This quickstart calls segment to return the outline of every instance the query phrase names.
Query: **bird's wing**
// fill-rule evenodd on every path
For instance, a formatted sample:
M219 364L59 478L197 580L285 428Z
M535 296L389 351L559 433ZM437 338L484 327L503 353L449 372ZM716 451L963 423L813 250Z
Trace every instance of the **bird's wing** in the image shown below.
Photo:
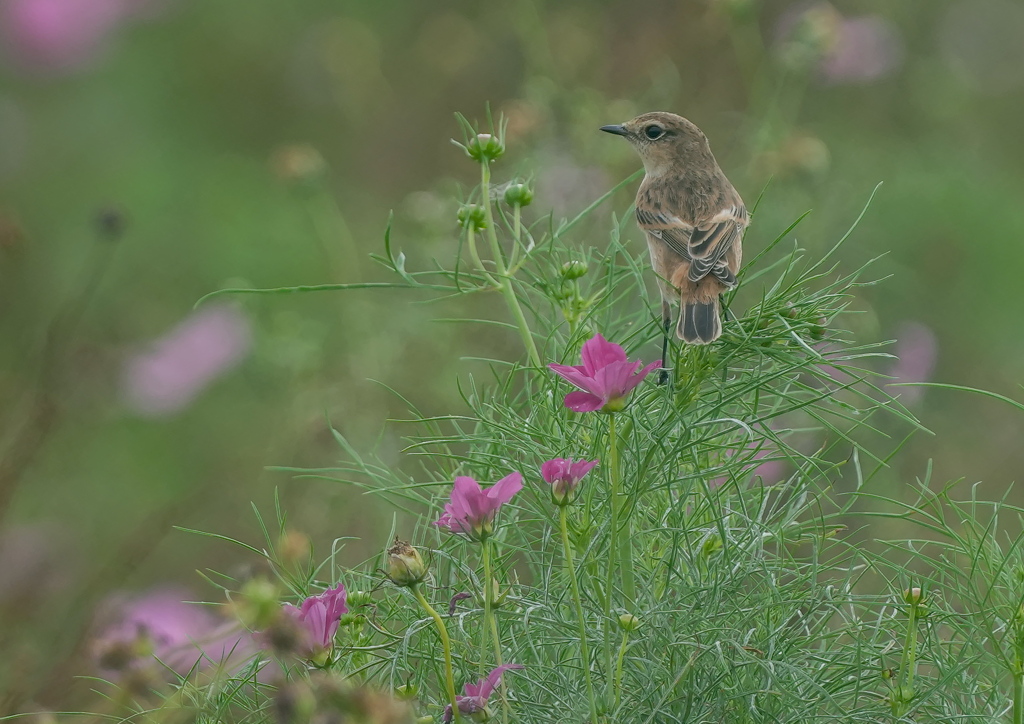
M694 227L689 239L688 252L692 261L688 274L688 279L693 282L697 282L711 274L730 287L736 284L735 274L728 267L726 260L727 254L734 244L739 244L742 233L748 222L748 216L744 206L729 206L707 221Z
M663 241L673 252L688 262L692 259L690 251L691 236L694 230L693 226L684 222L677 217L669 214L642 209L638 207L636 211L637 222L641 229L647 233Z

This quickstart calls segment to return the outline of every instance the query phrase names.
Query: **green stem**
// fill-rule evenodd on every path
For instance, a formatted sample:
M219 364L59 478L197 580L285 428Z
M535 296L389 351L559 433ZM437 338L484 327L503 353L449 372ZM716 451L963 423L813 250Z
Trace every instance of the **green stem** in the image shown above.
M598 720L597 706L591 673L589 649L585 619L571 545L568 536L567 510L565 505L560 505L559 510L559 515L561 535L565 559L569 574L579 629L581 654L581 663L585 679L590 707L591 721L596 724Z
M409 588L422 607L433 619L442 643L445 663L446 687L450 705L456 722L460 720L460 716L456 696L451 651L451 645L449 636L443 621L439 615L422 594L418 586L414 585Z
M621 699L621 689L623 670L624 659L626 651L629 633L624 630L619 650L615 674L615 689L614 700L616 709L619 707Z
M610 533L606 587L604 603L605 631L604 643L606 671L609 699L612 699L614 687L614 678L612 674L612 646L611 641L613 626L611 608L615 579L616 560L618 551L619 481L617 449L616 416L613 412L609 417L608 443L609 447L610 490L609 494L610 506Z
M1013 724L1024 724L1024 671L1019 662L1013 674Z
M488 239L490 243L497 275L501 281L499 288L505 298L507 305L515 320L531 363L535 367L542 367L540 357L524 314L506 267L495 228L490 196L490 164L484 161L481 165L481 188L482 200L484 205Z
M479 255L476 244L476 238L475 230L471 222L467 227L467 240L471 257L474 263L488 282L494 286L498 286L498 282L490 275L484 266L481 258Z
M513 248L509 262L509 273L513 275L518 268L518 261L521 250L521 206L517 203L513 209Z
M484 573L484 616L486 624L485 631L489 628L493 643L496 666L501 666L503 662L501 651L499 632L493 610L493 595L494 589L491 568L490 551L491 547L489 541L485 539L482 543L482 557ZM501 683L502 713L503 722L508 722L508 701L506 693L504 678ZM481 662L484 654L482 645L481 654Z

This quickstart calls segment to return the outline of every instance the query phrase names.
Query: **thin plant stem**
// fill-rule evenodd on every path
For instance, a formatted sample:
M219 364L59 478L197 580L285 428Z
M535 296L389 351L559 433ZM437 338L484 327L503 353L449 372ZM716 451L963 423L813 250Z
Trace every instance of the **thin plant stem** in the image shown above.
M425 598L417 585L409 587L421 606L433 619L442 643L445 665L446 687L450 705L456 722L461 720L457 703L451 652L451 643L447 630L441 617Z
M1013 724L1024 724L1024 672L1019 663L1013 673L1013 712L1012 714Z
M568 535L567 509L565 505L560 505L559 510L560 529L566 565L568 570L579 629L581 657L581 662L587 689L591 719L595 724L598 720L597 703L591 675L589 648L584 614L572 550Z
M484 161L481 165L481 191L486 217L488 239L490 243L497 275L500 279L499 288L503 295L516 323L531 363L534 367L541 368L540 358L528 324L512 283L512 277L508 274L496 233L490 196L490 167L488 162Z
M610 485L609 497L610 503L610 533L606 587L604 602L605 632L605 660L609 700L613 697L614 683L611 640L613 624L611 613L611 608L615 579L616 561L618 552L619 506L619 478L616 421L616 414L612 413L608 417L609 421L608 440L609 451Z
M490 629L496 665L500 667L503 663L499 632L493 608L493 583L490 554L491 546L489 540L485 539L482 542L482 558L484 573L484 615L486 626L484 630ZM502 720L507 724L508 718L508 700L506 694L506 687L503 676L501 683L502 713ZM481 654L481 662L484 654L482 645Z
M468 223L466 228L467 232L467 241L471 257L474 263L486 280L491 284L495 286L499 284L487 271L478 252L476 244L476 236L475 229L472 223Z
M518 262L521 251L521 205L517 203L513 208L513 247L509 262L509 274L514 273L518 268Z
M629 637L628 631L624 631L619 649L615 672L614 695L614 705L617 710L621 701L621 690L624 660Z

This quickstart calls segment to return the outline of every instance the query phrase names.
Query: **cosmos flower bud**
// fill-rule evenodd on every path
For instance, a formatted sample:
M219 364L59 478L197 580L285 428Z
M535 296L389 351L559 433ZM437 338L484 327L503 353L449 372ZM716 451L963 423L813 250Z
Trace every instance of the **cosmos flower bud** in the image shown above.
M368 606L372 601L372 593L367 591L354 591L348 594L347 603L350 608L358 608Z
M513 207L525 207L532 203L534 196L533 192L528 185L521 183L517 183L507 187L504 194L505 203Z
M388 576L394 584L403 587L413 586L423 581L427 573L427 567L416 548L405 542L396 538L393 545L387 550Z
M459 209L457 217L459 225L464 228L470 228L475 231L478 231L487 228L486 217L485 210L480 206L473 204L466 204Z
M925 602L925 598L921 588L917 587L907 589L904 593L904 601L909 604L914 605L919 605Z
M327 164L318 150L307 144L293 144L283 146L276 150L272 156L271 163L275 175L282 181L289 184L302 185L311 185L322 179L327 170Z
M417 697L419 689L417 685L411 683L407 683L397 687L394 692L396 698L402 701L411 701Z
M504 144L498 136L486 133L481 133L473 137L465 147L468 155L476 161L480 163L489 163L501 157L504 153L505 149Z
M618 622L619 628L625 632L631 633L637 631L642 624L641 620L633 614L627 612L619 615L618 618Z
M552 486L551 491L552 501L557 505L564 505L570 503L576 490L584 476L594 467L598 464L597 460L591 461L556 458L547 461L541 465L541 474L543 479Z
M564 279L571 280L579 279L588 273L588 265L584 262L580 260L572 260L562 264L561 273Z
M248 629L261 630L271 625L280 613L279 592L276 586L266 578L258 577L246 582L241 589L241 598L234 605L237 616Z

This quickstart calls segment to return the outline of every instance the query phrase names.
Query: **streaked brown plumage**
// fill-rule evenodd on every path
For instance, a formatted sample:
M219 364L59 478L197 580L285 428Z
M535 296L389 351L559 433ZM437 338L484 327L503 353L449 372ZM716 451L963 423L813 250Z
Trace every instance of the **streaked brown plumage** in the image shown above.
M623 136L632 143L643 161L646 174L637 194L636 207L637 220L647 239L653 268L659 278L666 336L671 326L673 301L679 300L680 312L676 328L677 336L690 344L708 344L717 339L722 333L719 296L735 285L742 257L741 240L749 219L743 201L720 168L711 151L705 135L692 122L672 113L655 112L644 114L621 125L604 126L601 130Z

